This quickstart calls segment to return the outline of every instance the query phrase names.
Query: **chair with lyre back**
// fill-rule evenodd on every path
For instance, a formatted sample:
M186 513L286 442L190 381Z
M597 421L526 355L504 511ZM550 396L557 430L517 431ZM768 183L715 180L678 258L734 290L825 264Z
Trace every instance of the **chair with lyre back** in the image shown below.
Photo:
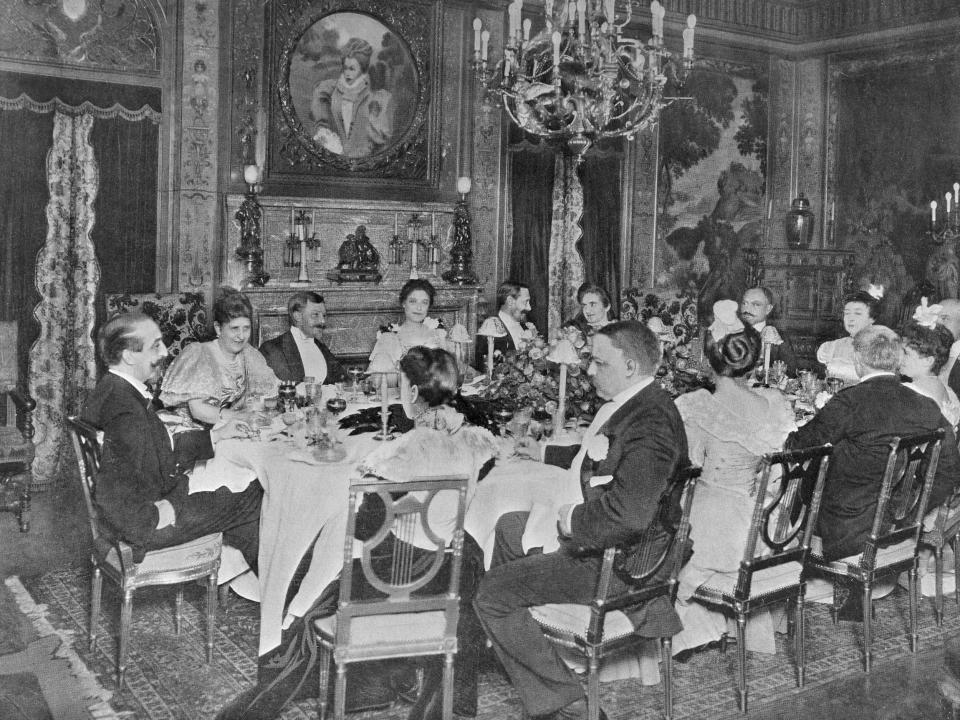
M351 481L347 510L347 520L337 613L313 622L321 652L319 662L319 717L326 717L331 655L336 668L334 718L342 720L345 710L347 665L362 661L406 657L442 656L444 660L442 713L444 720L452 718L453 688L453 662L457 647L457 626L459 618L459 588L468 478L464 476L422 477L403 482L388 482L369 476ZM383 505L382 519L378 514L375 528L369 528L357 539L359 502L366 494ZM362 548L358 561L355 546ZM440 573L447 567L448 577Z
M609 548L605 550L594 599L589 605L555 603L532 607L530 611L547 638L559 646L575 652L587 660L587 705L590 720L599 720L599 671L602 658L636 646L645 639L635 633L629 614L655 598L667 596L672 604L676 599L680 569L687 556L690 511L701 467L689 467L679 472L661 498L658 519L650 531L658 534L667 529L672 535L668 544L660 550L646 557L634 568L622 567L620 561L624 554L622 548ZM660 637L665 717L672 718L672 637ZM611 594L611 584L615 575L626 582L627 590ZM681 510L679 520L669 518L678 499Z
M803 687L805 679L804 644L804 604L805 586L804 571L819 511L832 445L828 445L769 454L763 456L756 491L756 499L738 573L727 583L722 582L725 576L717 575L709 584L698 587L693 594L694 600L733 616L736 621L738 653L738 691L741 712L747 712L748 689L746 675L746 626L748 617L758 609L785 602L793 604L796 648L797 685ZM720 643L723 651L726 647L726 634Z
M90 621L88 635L90 650L95 649L101 597L102 574L119 586L122 597L116 671L118 688L123 690L134 591L140 587L177 584L174 619L176 634L180 633L184 583L203 579L207 582L206 616L207 629L206 646L206 661L210 663L212 656L217 590L217 577L223 538L219 532L177 545L147 552L142 562L136 565L133 560L133 548L123 541L111 539L111 534L101 529L99 512L95 503L96 475L100 467L103 443L103 431L72 415L67 421L78 462L84 499L93 538Z
M936 472L944 430L938 429L934 431L891 440L885 470L878 489L878 500L870 532L860 553L833 561L827 560L813 548L808 563L809 571L834 581L833 621L837 621L838 583L846 583L852 592L860 590L863 600L864 670L870 672L872 665L872 593L875 582L881 578L895 579L905 571L909 576L910 651L915 653L918 641L917 617L918 605L918 558L923 520Z

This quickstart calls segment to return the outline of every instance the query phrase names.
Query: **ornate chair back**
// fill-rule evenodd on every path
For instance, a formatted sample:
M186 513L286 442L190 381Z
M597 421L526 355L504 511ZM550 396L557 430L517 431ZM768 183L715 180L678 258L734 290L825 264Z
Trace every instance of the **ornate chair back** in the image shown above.
M809 553L833 445L826 444L816 447L768 454L763 457L755 492L756 500L734 592L735 599L744 603L750 598L754 576L779 566L796 563L797 572L792 584L800 583L802 569ZM779 478L773 475L774 468L779 470Z
M101 535L98 523L98 514L93 501L96 474L99 469L102 455L103 432L92 425L75 416L70 416L67 420L79 468L85 505L95 546L99 543Z

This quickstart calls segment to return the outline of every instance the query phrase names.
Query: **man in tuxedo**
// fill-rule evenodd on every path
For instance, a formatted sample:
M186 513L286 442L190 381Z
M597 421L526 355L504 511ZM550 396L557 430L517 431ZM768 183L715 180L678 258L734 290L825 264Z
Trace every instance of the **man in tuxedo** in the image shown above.
M750 325L760 334L767 325L772 325L770 317L775 305L773 293L767 288L762 286L748 289L744 292L740 306L740 315L743 322ZM797 371L797 359L789 338L783 331L777 328L782 341L781 345L772 345L771 350L771 362L779 360L784 362L791 375Z
M953 298L948 298L940 301L941 309L940 321L952 334L955 340L949 352L949 356L940 373L941 380L956 392L960 394L960 364L956 361L960 353L960 300Z
M504 354L518 348L521 342L532 338L538 333L534 323L526 321L527 316L531 309L529 285L508 279L499 285L497 293L498 318L506 330L506 336L494 338L494 353ZM486 363L487 342L485 338L479 337L476 346L476 368L484 368Z
M841 390L806 424L788 437L785 448L796 449L830 443L834 445L818 519L817 534L823 539L823 554L830 561L859 553L871 529L891 439L941 428L946 432L928 507L932 509L947 499L957 481L960 463L954 432L934 401L904 386L897 375L902 352L899 337L887 327L874 325L861 330L854 338L854 361L861 383ZM859 619L856 609L851 609L851 619Z
M562 507L557 514L562 547L555 552L529 555L492 568L482 580L475 602L477 613L529 716L551 716L565 720L588 717L584 693L578 678L565 664L531 616L529 607L549 603L589 603L594 595L604 548L631 545L647 532L651 542L634 554L656 557L671 537L658 518L658 505L678 471L689 464L686 438L681 418L669 396L653 381L661 356L659 341L652 331L636 321L614 322L597 331L593 343L593 360L588 371L599 396L609 401L601 407L575 452L569 471L579 474L584 502ZM648 637L670 636L680 630L679 620L669 600L662 598L650 602L631 618L638 634ZM679 516L679 497L670 502L670 510ZM624 587L621 580L615 577L613 593Z
M287 308L291 329L273 339L264 342L259 349L274 372L281 381L303 382L305 377L313 377L315 382L330 384L348 380L348 374L320 338L327 322L324 298L316 292L301 291L295 293L288 299Z
M240 550L251 568L256 568L262 487L254 481L243 493L233 493L226 489L189 494L189 473L195 462L213 457L213 445L220 440L248 435L250 430L244 423L233 420L212 431L186 431L170 435L153 408L147 382L157 378L159 368L167 354L159 327L152 319L137 313L124 313L109 320L98 334L98 350L108 369L86 401L81 417L104 432L102 457L94 498L108 532L132 545L135 562L141 562L147 551L184 543L210 533L223 532L224 542Z

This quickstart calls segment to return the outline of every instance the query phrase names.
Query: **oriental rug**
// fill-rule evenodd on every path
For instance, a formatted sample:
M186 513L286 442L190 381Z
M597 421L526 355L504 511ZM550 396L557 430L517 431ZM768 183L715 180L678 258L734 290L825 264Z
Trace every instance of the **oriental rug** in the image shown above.
M110 698L110 706L122 716L148 720L193 720L213 718L221 707L255 682L258 623L258 606L235 599L226 610L218 611L212 664L204 664L204 598L200 586L187 586L183 614L183 630L179 638L173 631L173 591L168 588L144 589L135 595L126 690ZM105 582L98 648L90 654L85 643L89 608L89 571L85 568L67 568L22 581L35 603L46 607L45 615L57 632L77 639L74 650L105 688L114 690L114 659L119 601L115 588ZM725 655L713 650L696 654L688 663L674 665L674 718L741 718L736 702L737 659L735 644ZM808 603L806 617L807 689L822 686L844 676L862 676L862 629L855 623L832 624L827 605ZM796 695L793 641L778 635L776 655L747 653L751 714ZM874 652L875 676L894 660L909 656L907 635L909 606L907 592L900 588L876 605ZM662 717L662 686L640 687L636 681L622 680L601 685L601 702L610 720L653 720ZM478 720L520 720L522 713L514 690L490 662L481 676ZM944 647L945 640L960 637L960 614L952 597L948 597L943 628L936 627L931 600L920 599L920 651ZM410 706L399 704L388 709L350 715L356 720L405 720ZM281 720L316 719L316 703L306 700L286 710ZM931 687L931 707L939 707L938 693Z

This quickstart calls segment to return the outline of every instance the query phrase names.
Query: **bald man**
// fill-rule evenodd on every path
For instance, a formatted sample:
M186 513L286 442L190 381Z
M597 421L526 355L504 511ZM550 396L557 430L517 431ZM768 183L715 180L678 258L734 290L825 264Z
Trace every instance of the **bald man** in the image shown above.
M952 334L955 340L950 350L948 359L940 373L941 380L960 395L960 363L956 362L960 354L960 299L948 298L940 301L941 309L940 321Z

